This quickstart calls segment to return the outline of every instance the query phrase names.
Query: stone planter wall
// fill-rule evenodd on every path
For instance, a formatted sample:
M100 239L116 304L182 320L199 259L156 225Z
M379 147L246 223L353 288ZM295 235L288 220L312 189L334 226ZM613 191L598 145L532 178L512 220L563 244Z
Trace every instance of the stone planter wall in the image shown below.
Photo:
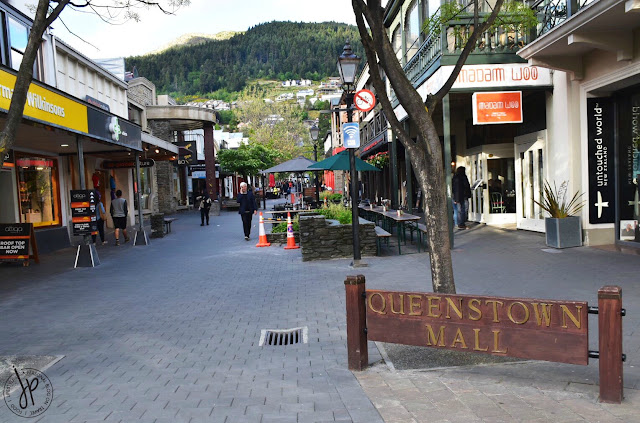
M302 215L299 217L300 229L300 242L303 261L330 259L331 258L346 258L353 257L352 230L351 225L331 224L321 215ZM360 247L362 256L372 256L376 254L376 245L375 224L371 222L365 223L360 222Z
M283 232L279 233L270 233L266 234L267 236L267 240L269 243L282 244L286 244L287 242L287 232ZM294 237L297 245L298 244L299 246L300 240L299 232L294 232Z

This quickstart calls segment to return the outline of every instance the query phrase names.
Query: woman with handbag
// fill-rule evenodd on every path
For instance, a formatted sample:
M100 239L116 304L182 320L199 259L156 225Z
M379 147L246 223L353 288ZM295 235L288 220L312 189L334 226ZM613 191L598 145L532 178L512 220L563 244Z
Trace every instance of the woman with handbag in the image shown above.
M97 201L96 208L96 221L98 232L99 232L102 245L107 244L106 239L105 241L104 226L106 218L106 210L103 203L101 201L101 196L100 192L96 190L95 192ZM92 233L92 238L94 245L96 242L96 235Z

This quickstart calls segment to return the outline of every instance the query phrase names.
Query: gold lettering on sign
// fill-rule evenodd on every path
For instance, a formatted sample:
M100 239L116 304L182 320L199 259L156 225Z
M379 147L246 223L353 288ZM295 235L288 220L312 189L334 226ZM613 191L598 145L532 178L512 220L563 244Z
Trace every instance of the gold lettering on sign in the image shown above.
M409 301L409 315L418 316L422 315L421 304L422 306L421 300L420 302L421 296L422 295L408 295ZM414 307L415 307L417 306L419 310L418 311L414 311ZM415 299L419 300L418 303L413 302Z
M493 330L494 338L494 347L492 351L490 352L495 353L507 353L507 349L501 350L499 344L500 344L499 340L500 330Z
M453 341L451 345L452 348L456 348L457 343L458 344L462 344L462 348L467 349L467 346L460 328L458 328L456 332L456 334Z
M467 317L471 320L476 321L481 319L482 317L482 312L474 303L478 305L481 305L481 301L478 299L471 299L468 304L468 308L473 311L477 313L477 316L472 316L470 312Z
M546 327L549 327L551 322L551 312L553 304L549 304L543 303L540 304L542 311L541 313L538 307L539 303L531 303L534 311L534 313L538 326L542 326L544 320Z
M378 314L382 314L382 315L386 314L386 301L382 294L375 292L369 296L368 303L370 309L374 312ZM382 302L382 306L381 309L377 310L373 307L373 297L377 295L378 296L379 296Z
M427 324L427 346L438 346L445 347L445 326L440 326L437 337L434 333L431 324Z
M498 310L498 304L502 306L504 304L502 301L494 300L485 300L485 304L492 304L493 312L493 322L495 323L499 323Z
M475 342L474 347L474 351L488 351L488 347L482 348L480 347L479 342L479 337L480 329L473 329L474 333L474 338Z
M393 294L388 294L390 304L391 312L394 314L400 314L404 315L404 294L400 294L398 295L400 300L400 310L398 311L397 312L394 308L394 303Z
M462 298L458 298L458 304L456 305L450 297L446 297L447 305L447 311L446 318L449 319L451 318L451 311L452 307L455 313L459 318L459 319L463 319L462 304Z
M577 319L575 315L571 313L566 305L560 305L561 309L563 313L562 317L563 323L562 327L567 328L566 316L568 316L575 326L579 329L581 328L581 313L580 313L582 306L575 306L577 310Z
M510 304L507 310L507 313L508 317L513 323L518 324L522 324L526 323L529 320L530 314L528 307L523 303L517 301ZM512 314L512 309L515 304L516 306L516 304L520 305L524 311L524 317L522 320L518 321L515 320Z
M429 317L439 318L441 316L441 312L436 315L432 313L433 308L434 309L439 309L441 298L436 296L428 296L427 299L427 306L428 310L427 315ZM437 301L437 304L433 304L432 301Z

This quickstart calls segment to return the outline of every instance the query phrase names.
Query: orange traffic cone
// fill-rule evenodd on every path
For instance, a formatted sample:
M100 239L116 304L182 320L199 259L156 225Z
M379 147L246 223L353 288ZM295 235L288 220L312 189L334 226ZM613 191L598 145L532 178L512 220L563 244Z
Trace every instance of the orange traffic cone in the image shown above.
M266 247L270 246L270 244L267 240L266 234L264 226L264 220L262 212L260 212L259 231L259 241L257 245L256 243L256 247Z
M284 249L296 249L300 248L299 246L295 244L295 238L293 228L293 226L290 213L288 213L287 224L287 246L284 247Z
M327 205L327 197L325 197L324 200L324 206L325 208L329 207Z

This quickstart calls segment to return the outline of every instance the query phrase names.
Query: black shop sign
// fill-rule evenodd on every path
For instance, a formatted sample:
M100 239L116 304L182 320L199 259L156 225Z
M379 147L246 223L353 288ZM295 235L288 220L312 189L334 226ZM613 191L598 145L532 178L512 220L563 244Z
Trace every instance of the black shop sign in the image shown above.
M71 202L73 236L89 235L96 231L97 231L96 202L95 192L92 190L71 190L70 194Z
M135 150L142 151L141 128L123 119L100 110L88 107L87 112L89 134L95 137L106 141L110 143L130 148Z
M614 134L615 130L614 115L614 102L609 98L587 98L588 142L589 195L589 220L590 224L613 223L615 219L615 189L614 154Z
M13 223L9 224L0 224L0 261L29 260L29 248L32 224L28 223Z
M116 169L131 168L135 168L135 160L120 160L116 161L105 161L101 164L103 169ZM140 167L142 168L149 167L153 167L155 163L154 159L149 158L147 159L139 159Z

